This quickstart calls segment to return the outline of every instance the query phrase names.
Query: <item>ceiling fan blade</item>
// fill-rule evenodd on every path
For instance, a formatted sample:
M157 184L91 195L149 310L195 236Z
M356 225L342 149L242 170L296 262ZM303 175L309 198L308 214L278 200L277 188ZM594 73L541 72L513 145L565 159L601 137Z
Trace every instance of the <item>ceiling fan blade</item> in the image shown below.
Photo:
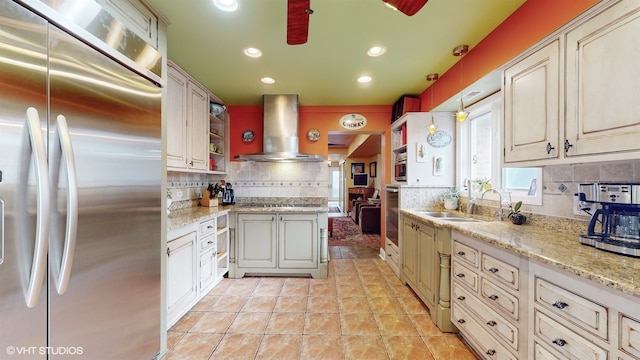
M401 12L408 16L411 16L415 14L426 4L428 0L382 0L386 3L392 6Z
M308 35L310 8L310 0L287 0L287 44L292 45L297 45L307 43Z

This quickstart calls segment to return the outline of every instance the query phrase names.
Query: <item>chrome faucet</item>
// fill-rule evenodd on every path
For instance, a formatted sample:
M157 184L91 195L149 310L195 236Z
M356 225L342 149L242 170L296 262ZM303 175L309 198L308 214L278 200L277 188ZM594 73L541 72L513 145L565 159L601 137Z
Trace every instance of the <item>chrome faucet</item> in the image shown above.
M499 205L498 216L498 220L501 221L503 220L502 198L502 196L500 192L492 188L485 190L482 192L480 200L482 201L484 197L484 195L488 192L493 192L499 195Z
M473 208L474 201L471 197L471 178L467 177L464 182L464 186L468 187L467 188L467 196L466 213L471 215Z

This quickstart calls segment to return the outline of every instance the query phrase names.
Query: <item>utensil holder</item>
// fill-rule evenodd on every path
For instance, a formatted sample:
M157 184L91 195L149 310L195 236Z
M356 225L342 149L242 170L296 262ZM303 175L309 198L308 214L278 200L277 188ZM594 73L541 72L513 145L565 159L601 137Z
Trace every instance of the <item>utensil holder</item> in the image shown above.
M203 196L200 201L200 205L206 207L217 207L218 205L218 198L216 197L210 198L211 194L208 190L204 190L203 195Z

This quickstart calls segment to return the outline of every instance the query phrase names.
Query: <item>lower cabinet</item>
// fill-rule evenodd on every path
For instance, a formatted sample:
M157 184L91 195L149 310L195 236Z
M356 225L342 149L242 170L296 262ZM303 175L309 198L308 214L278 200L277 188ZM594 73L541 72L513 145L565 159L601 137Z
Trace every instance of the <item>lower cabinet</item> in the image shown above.
M385 243L385 260L386 262L396 275L399 279L400 275L400 266L401 258L400 254L399 247L390 240L386 238Z
M552 266L543 264L486 242L452 231L452 319L461 333L483 359L526 359L545 360L549 359L614 360L640 360L640 299L614 290Z
M402 281L409 285L429 309L433 321L442 331L451 332L456 330L452 324L450 318L450 230L446 228L435 227L427 223L405 215L400 214L400 241L402 241L402 253L400 277Z
M198 290L196 273L197 274L196 260L197 252L197 230L194 226L188 229L182 229L185 233L171 239L167 244L167 309L168 327L172 326L178 319L184 315L196 300Z
M525 359L527 352L527 316L526 299L528 291L528 260L480 241L453 231L452 240L452 319L463 335L482 357L488 359Z
M231 264L231 277L240 278L247 274L287 274L310 275L315 278L327 278L327 243L326 214L260 213L238 213L235 228L236 241L235 246L236 251L235 264ZM325 224L321 229L319 223Z
M229 269L229 258L228 254L229 244L228 212L222 212L200 222L169 231L167 237L167 325L169 329L216 285L220 282Z

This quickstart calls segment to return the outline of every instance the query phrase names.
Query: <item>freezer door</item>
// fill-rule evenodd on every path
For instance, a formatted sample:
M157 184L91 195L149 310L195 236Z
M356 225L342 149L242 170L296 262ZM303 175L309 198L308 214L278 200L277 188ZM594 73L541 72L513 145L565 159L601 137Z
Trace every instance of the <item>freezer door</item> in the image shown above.
M81 347L83 356L89 359L151 359L160 350L160 290L161 190L161 122L160 117L161 89L98 51L55 27L50 25L50 129L49 133L51 174L54 185L50 249L50 347L74 350ZM68 241L69 226L75 226L75 250L70 267L68 285L59 288L65 277L60 270L66 263L62 260ZM60 138L66 131L73 150L73 157L63 157ZM76 186L69 186L68 167L73 167ZM77 225L68 222L70 212L77 213ZM69 354L61 354L50 359L70 359ZM66 118L67 130L58 123L61 117ZM77 197L77 205L68 201Z
M0 264L0 358L45 359L47 355L41 353L47 345L47 289L44 281L33 284L39 292L38 297L28 302L29 285L33 272L34 251L36 247L37 225L44 220L41 215L49 209L38 208L38 181L45 186L48 179L36 179L35 148L44 149L44 143L33 143L27 124L27 109L33 106L42 120L41 124L34 122L31 135L40 137L39 142L43 141L43 130L47 129L46 71L47 61L46 21L11 1L0 1L0 170L2 174L0 181L0 199L4 204L4 225L3 258ZM41 165L46 165L46 158L41 160ZM46 272L46 265L41 270Z

